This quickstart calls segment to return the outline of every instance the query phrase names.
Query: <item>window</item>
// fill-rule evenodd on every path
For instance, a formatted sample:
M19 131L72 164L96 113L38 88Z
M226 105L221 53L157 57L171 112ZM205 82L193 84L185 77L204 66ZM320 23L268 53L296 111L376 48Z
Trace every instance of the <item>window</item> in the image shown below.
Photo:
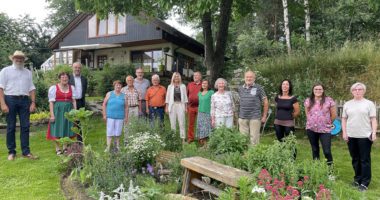
M88 24L88 37L95 37L111 35L120 34L124 34L126 31L126 16L117 15L109 14L107 19L101 19L103 20L98 19L96 15L89 19Z
M107 62L107 56L105 55L99 55L101 56L97 56L97 62L98 68L103 68L104 66Z
M151 72L158 72L159 70L159 66L161 63L161 59L162 61L163 54L161 50L152 50L150 51L137 51L131 52L132 62L132 64L136 67L141 67L141 65L144 69L144 71Z

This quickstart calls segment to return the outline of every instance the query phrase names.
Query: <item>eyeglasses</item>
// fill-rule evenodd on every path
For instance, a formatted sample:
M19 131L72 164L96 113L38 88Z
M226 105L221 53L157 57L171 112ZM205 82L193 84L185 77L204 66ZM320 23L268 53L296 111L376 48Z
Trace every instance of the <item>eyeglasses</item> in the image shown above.
M361 88L356 88L358 89L352 89L352 91L363 91L365 89Z

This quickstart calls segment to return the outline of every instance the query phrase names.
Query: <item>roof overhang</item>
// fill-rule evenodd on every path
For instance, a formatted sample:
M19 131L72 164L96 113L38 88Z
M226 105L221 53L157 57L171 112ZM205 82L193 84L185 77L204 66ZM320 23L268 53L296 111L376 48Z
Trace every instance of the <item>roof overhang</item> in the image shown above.
M87 44L85 45L79 45L67 46L63 46L59 49L62 50L75 50L73 49L80 50L93 50L100 49L111 48L120 47L123 45L119 44Z

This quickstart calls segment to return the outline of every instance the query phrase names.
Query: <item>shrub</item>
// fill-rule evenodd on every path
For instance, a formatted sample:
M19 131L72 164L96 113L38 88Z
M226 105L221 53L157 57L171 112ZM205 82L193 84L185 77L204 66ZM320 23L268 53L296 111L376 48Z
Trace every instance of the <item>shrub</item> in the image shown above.
M104 67L104 69L95 75L94 78L98 84L97 84L94 92L98 95L102 96L106 94L108 91L113 90L113 81L118 80L125 82L125 79L127 75L134 75L135 73L135 67L132 65L114 65L112 66L108 66Z
M158 134L154 133L146 132L141 132L132 135L128 137L128 142L126 148L127 151L132 157L135 160L137 169L141 167L145 167L148 163L152 164L153 163L156 156L159 152L161 150L162 150L165 145L164 143Z
M284 142L274 141L274 144L270 145L266 145L260 144L249 148L247 155L246 161L248 170L256 175L262 169L266 169L275 177L279 178L281 174L286 174L290 177L296 177L296 169L294 166L294 159L296 144L296 137L293 135L289 135L291 136L286 137Z
M244 151L248 148L248 145L249 139L247 135L242 134L235 128L230 129L225 127L221 127L216 129L212 132L208 145L209 143L209 149L216 154L221 154L231 152L238 152L242 153Z
M128 128L128 134L131 135L142 132L152 132L157 133L165 144L164 148L162 149L165 150L174 152L178 152L183 149L182 148L182 141L179 135L179 131L175 132L168 126L161 127L158 122L153 125L153 127L152 128L148 120L135 119L137 118L131 118L127 128Z
M80 172L81 182L88 185L95 191L102 191L107 193L111 192L121 184L128 185L131 179L135 169L134 158L129 153L123 152L112 154L104 153L106 154L100 154L91 150L92 149L87 149L85 155L85 159L84 163L83 168ZM97 194L92 194L96 197L99 194L95 193Z

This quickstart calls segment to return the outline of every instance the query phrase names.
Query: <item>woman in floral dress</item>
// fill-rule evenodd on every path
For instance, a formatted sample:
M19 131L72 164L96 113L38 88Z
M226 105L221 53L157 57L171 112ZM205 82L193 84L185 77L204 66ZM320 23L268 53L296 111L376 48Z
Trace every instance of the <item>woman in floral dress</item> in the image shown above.
M210 113L211 107L211 97L214 93L214 91L213 90L209 90L209 81L207 80L203 80L202 83L200 92L198 94L199 104L198 108L197 125L197 137L199 141L199 142L202 146L205 145L208 137L211 132L211 117Z

